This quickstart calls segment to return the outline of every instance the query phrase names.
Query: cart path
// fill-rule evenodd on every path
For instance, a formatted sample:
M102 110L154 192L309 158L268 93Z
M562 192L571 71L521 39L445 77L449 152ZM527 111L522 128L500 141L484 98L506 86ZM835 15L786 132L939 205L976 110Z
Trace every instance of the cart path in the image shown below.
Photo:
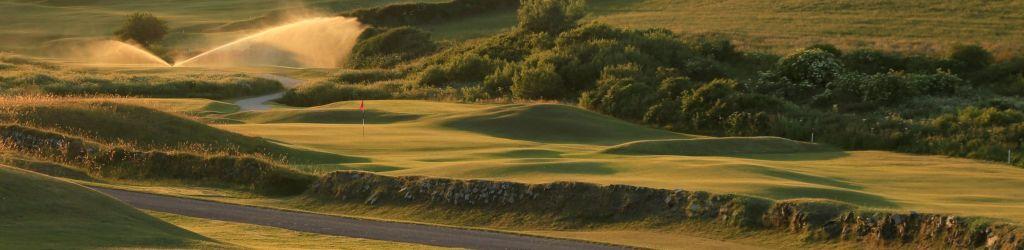
M299 85L303 80L277 75L267 74L256 75L258 77L277 81L281 83L285 90L283 91L265 95L241 99L233 102L243 110L266 110L271 109L271 106L266 104L268 102L283 97L286 91Z
M452 247L474 249L625 249L620 247L563 239L544 238L495 232L416 224L359 219L247 206L137 192L96 187L89 187L95 190L111 196L137 208L194 217L275 227L305 232L398 242L403 242L446 247Z

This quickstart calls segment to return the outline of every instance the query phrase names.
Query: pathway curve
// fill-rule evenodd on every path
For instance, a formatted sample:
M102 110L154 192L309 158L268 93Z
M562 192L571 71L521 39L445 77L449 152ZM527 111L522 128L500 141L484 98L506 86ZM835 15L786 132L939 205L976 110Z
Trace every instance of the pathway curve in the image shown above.
M281 83L285 90L283 91L271 94L241 99L233 102L243 110L269 110L272 106L265 104L268 102L283 97L286 90L291 89L299 85L303 81L298 79L272 74L260 74L262 75L257 75L257 77L275 80Z
M624 249L620 247L563 239L544 238L495 232L416 224L359 219L247 206L129 191L94 187L90 188L116 198L137 208L201 218L276 227L297 231L388 241L413 243L437 246L476 249Z

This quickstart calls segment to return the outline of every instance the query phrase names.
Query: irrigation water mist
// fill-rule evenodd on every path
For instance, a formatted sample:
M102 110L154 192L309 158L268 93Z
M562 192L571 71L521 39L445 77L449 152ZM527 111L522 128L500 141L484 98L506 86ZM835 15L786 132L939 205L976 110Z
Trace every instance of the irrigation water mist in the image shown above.
M74 59L92 63L147 66L223 67L244 66L273 66L307 68L329 68L342 66L365 27L354 18L338 17L314 17L267 29L220 46L193 57L182 60L172 65L155 55L139 47L119 41L108 40L81 42L71 46L65 45L57 49L51 49L53 56Z
M328 68L341 66L356 42L358 37L365 27L354 18L336 17L317 17L303 20L268 29L215 48L191 58L181 61L173 66L208 67L241 66L276 66L310 68Z
M171 66L161 58L137 46L120 41L108 40L94 40L82 42L77 41L60 45L50 46L46 50L51 56L56 57L73 59L98 64L131 65L164 67Z

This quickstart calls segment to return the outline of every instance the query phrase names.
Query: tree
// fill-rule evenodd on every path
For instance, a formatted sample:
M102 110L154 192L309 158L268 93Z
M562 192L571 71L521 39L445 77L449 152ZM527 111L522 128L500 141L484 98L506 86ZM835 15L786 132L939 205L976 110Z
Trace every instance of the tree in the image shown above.
M546 32L550 34L557 34L576 26L578 20L583 17L583 11L584 2L580 0L523 0L518 11L518 27L524 30L537 33L542 32Z
M140 12L129 14L126 21L122 27L114 33L119 39L126 41L133 41L143 46L147 47L156 42L161 41L168 32L168 28L165 22L160 20L150 13Z

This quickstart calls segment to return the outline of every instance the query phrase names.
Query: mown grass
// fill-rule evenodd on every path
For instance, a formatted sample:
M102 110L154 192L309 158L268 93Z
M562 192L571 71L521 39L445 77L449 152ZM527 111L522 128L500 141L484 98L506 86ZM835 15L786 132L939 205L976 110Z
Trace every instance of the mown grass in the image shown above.
M148 215L110 197L78 185L65 182L43 175L0 165L0 179L4 180L0 188L0 216L0 243L4 248L23 249L84 248L177 248L200 247L225 247L222 243L178 227Z
M389 175L418 175L459 178L476 178L533 183L564 181L579 181L606 184L624 184L661 188L744 194L780 200L806 198L816 198L846 202L869 208L955 214L1024 220L1024 200L1016 198L1024 194L1017 187L1024 184L1024 170L1007 165L938 156L913 155L878 151L832 151L796 142L795 150L812 149L805 152L771 152L780 148L776 140L733 138L727 140L745 142L740 146L764 151L737 152L737 145L726 143L699 144L681 148L678 155L648 154L624 155L601 153L619 142L609 141L619 134L618 140L628 142L630 137L642 137L649 128L633 125L617 126L610 135L602 130L588 130L599 123L616 124L606 120L560 119L566 117L586 116L587 112L566 107L566 112L530 112L531 108L544 110L546 105L507 106L484 104L461 104L403 100L399 101L366 101L367 111L379 114L415 114L420 118L404 121L382 122L368 121L363 135L363 126L356 121L321 120L294 123L215 125L226 130L269 138L322 151L370 158L370 163L347 164L344 168L390 166L381 173ZM356 102L342 102L315 108L274 110L279 116L291 112L301 113L317 109L355 109L360 103ZM588 136L562 137L553 131L595 131ZM490 132L496 130L516 131L516 136ZM530 122L514 123L498 122L509 119L522 119ZM690 135L675 134L676 139L692 138ZM460 127L446 126L452 122L466 124ZM596 144L593 138L604 138L608 140ZM495 109L508 111L494 116ZM701 156L685 156L696 151ZM550 142L552 135L561 141ZM316 171L331 170L327 166Z

